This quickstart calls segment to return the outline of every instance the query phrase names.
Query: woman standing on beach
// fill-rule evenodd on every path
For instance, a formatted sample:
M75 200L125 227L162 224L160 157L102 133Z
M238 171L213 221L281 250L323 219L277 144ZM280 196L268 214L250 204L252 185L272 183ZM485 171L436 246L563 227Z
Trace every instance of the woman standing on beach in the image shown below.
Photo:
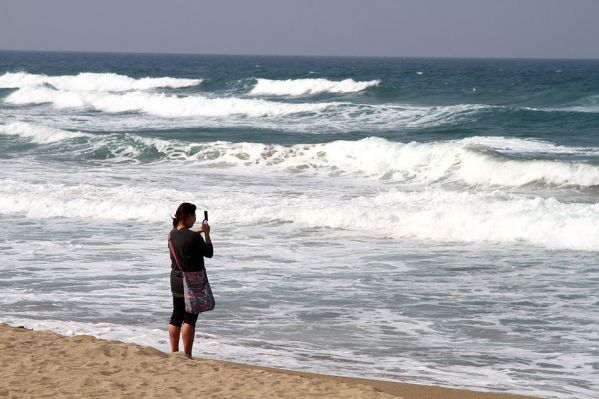
M211 258L214 254L210 236L210 227L207 222L201 224L197 232L190 230L196 221L195 205L188 203L182 203L178 208L173 219L173 228L170 234L173 246L184 272L192 272L205 270L203 257ZM183 291L183 274L171 252L171 269L170 282L173 301L173 310L169 325L169 335L172 352L179 352L179 338L182 336L184 353L191 358L195 332L195 327L198 315L186 312ZM205 235L205 239L201 236L202 231Z

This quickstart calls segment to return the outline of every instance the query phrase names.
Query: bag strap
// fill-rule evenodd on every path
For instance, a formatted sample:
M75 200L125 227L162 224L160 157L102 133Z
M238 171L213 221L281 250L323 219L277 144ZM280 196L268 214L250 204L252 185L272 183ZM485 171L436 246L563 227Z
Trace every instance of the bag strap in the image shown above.
M174 246L172 242L171 232L169 232L168 238L169 248L174 257L177 264L180 270L183 272L179 259L174 248Z

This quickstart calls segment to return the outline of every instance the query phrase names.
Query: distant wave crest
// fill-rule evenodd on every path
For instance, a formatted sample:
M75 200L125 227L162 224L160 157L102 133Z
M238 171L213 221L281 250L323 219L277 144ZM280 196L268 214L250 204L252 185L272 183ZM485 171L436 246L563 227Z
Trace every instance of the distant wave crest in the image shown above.
M91 92L60 90L42 86L24 87L10 94L5 98L5 102L18 105L50 103L59 108L90 108L110 113L129 112L140 112L162 117L222 116L239 114L256 117L284 115L303 112L317 112L335 104L333 103L308 103L302 104L275 102L259 99L229 98L211 98L200 95L191 95L183 97L161 93L155 93L140 91L121 93Z
M24 106L42 104L50 104L57 108L66 109L72 108L91 109L108 113L141 113L163 118L202 118L202 125L210 124L210 118L219 118L216 126L247 126L278 129L286 131L306 131L339 130L343 131L366 130L381 130L403 128L417 128L454 123L465 118L470 118L493 107L477 104L462 104L447 106L420 106L377 104L357 104L339 101L317 102L291 102L270 100L258 98L220 97L200 94L178 95L143 91L115 92L104 92L60 90L47 86L26 86L8 94L4 99L5 103Z
M79 132L75 132L39 125L21 122L15 122L5 125L0 125L0 134L17 136L28 139L32 142L39 144L45 144L54 143L80 137L93 137L92 135Z
M297 96L312 95L326 92L331 93L345 93L358 92L374 86L379 86L380 80L357 82L352 79L347 79L340 81L334 81L320 78L318 79L295 79L283 80L257 79L256 84L248 94L255 95L288 96Z
M50 85L60 90L89 91L99 91L118 92L136 90L148 90L158 88L178 88L195 86L201 83L202 79L187 79L167 77L146 77L137 79L127 76L114 73L80 73L76 75L72 75L50 76L42 74L32 74L24 72L8 72L0 76L0 88L18 88L45 85Z
M555 109L559 111L576 112L587 113L599 113L599 95L592 95L574 103L564 107Z

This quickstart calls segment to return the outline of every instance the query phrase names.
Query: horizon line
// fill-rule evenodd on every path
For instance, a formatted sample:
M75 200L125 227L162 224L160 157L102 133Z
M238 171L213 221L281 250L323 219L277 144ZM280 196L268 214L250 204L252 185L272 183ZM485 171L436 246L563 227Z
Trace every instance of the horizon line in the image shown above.
M594 58L574 57L533 57L479 56L422 56L378 55L333 55L311 54L259 54L237 53L204 53L182 52L164 52L126 51L107 51L85 50L60 50L0 49L0 52L42 53L91 54L125 55L146 55L177 56L209 56L254 57L294 57L317 58L374 58L397 59L466 59L489 60L539 60L572 61L578 60L583 61L594 61L599 60L599 57Z

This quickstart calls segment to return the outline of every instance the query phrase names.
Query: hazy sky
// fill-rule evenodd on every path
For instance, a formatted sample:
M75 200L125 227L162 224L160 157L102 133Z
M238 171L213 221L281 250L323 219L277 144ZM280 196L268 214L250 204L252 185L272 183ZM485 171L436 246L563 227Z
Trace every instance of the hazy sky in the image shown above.
M599 0L293 0L92 0L0 0L0 49L184 53L237 54L397 56L479 57L599 58Z

